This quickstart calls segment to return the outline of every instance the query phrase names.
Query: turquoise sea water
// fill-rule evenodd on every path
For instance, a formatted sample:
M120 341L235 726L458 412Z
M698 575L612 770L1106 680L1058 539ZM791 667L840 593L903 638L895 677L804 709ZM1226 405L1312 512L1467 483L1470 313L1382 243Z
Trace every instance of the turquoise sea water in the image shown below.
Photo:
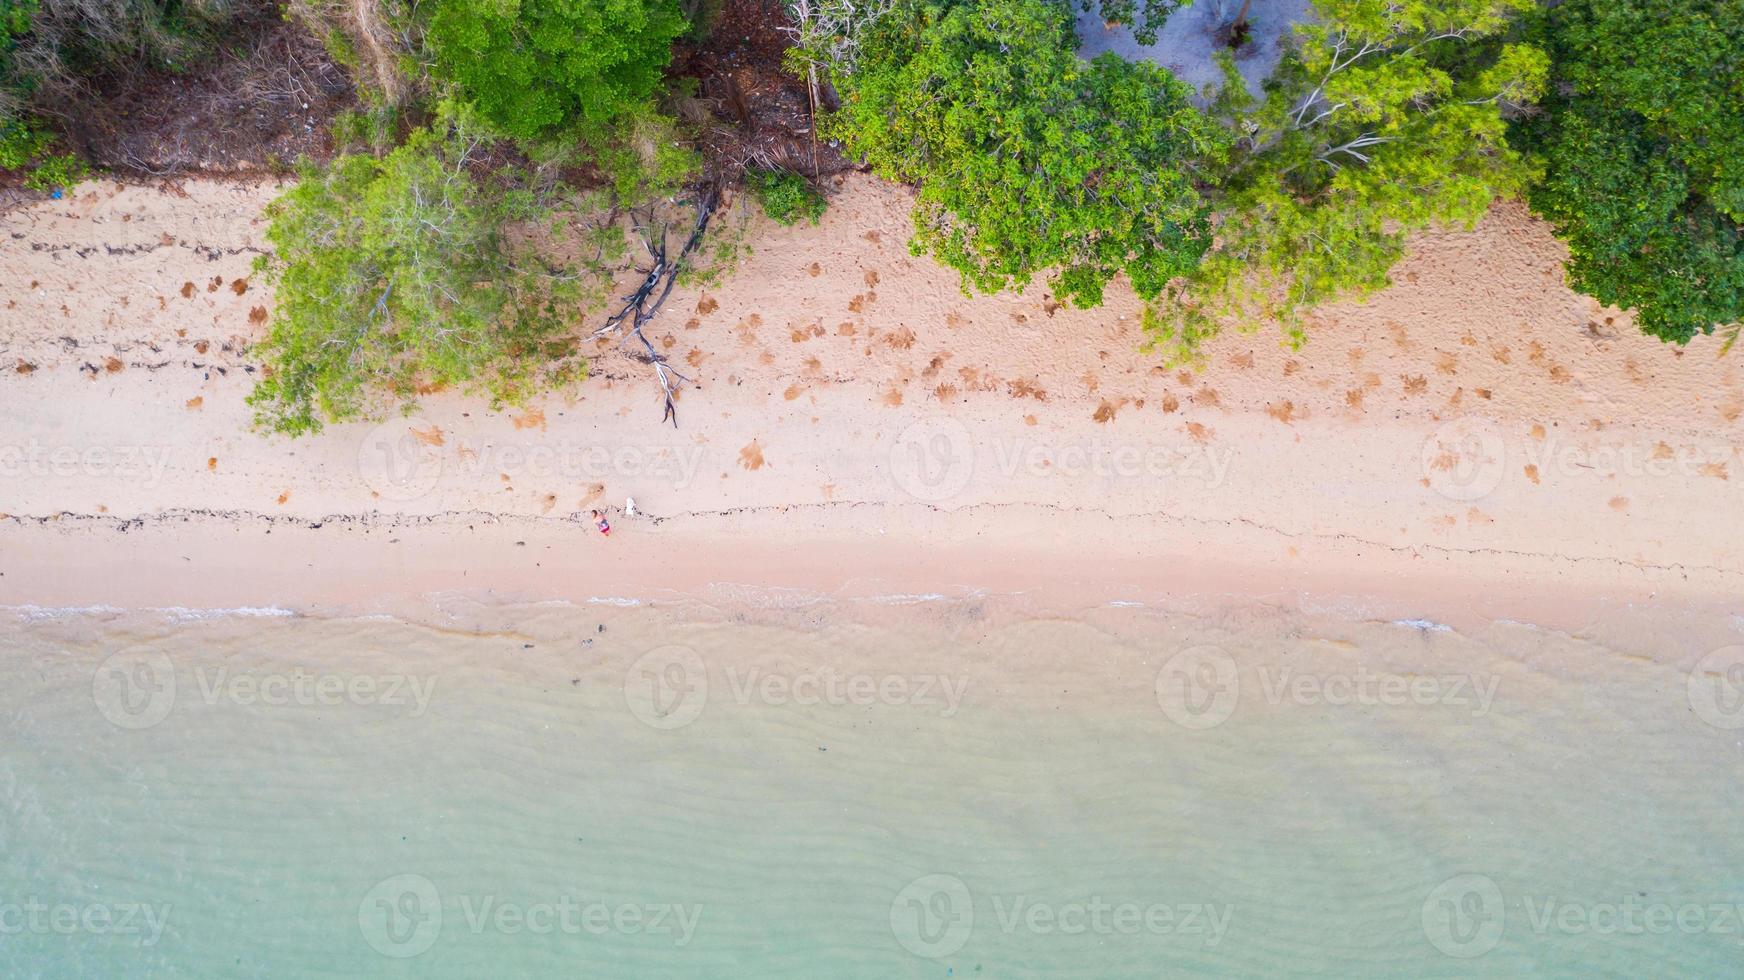
M496 607L454 602L413 622L384 617L11 610L0 627L0 977L387 977L1720 976L1744 973L1744 683L1723 643L1566 635L1508 623L1476 632L1251 610L1204 616L1121 608L1037 619L958 601L894 605Z

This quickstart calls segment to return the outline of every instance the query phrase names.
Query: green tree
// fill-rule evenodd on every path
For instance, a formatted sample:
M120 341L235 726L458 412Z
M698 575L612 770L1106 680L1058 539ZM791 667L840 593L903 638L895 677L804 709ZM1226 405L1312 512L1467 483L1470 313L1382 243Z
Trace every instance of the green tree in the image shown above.
M586 368L560 311L580 299L576 275L556 275L506 230L510 223L538 215L530 194L504 190L501 176L480 180L471 175L487 136L465 115L443 105L432 128L414 131L403 145L386 156L343 155L323 169L305 165L299 182L270 206L268 238L275 250L259 262L277 290L274 319L260 352L268 370L248 399L262 428L293 435L319 430L324 423L373 415L392 399L409 408L420 389L449 386L484 392L496 400L514 402L541 388L583 377Z
M1101 303L1105 283L1124 270L1141 296L1154 297L1169 279L1190 270L1209 243L1207 211L1196 185L1225 151L1227 137L1189 102L1188 88L1161 68L1105 55L1087 64L1077 56L1069 7L1051 0L898 0L890 11L859 28L851 65L824 53L843 103L826 128L887 179L918 183L913 251L928 252L962 274L965 286L990 291L1023 286L1039 271L1058 270L1052 285L1061 296L1084 308Z
M1256 107L1225 55L1226 82L1214 109L1240 135L1217 227L1218 246L1184 282L1185 292L1146 312L1152 339L1180 360L1193 358L1201 342L1229 322L1249 327L1265 319L1281 320L1293 341L1301 342L1301 311L1332 299L1363 296L1384 287L1409 233L1441 223L1473 225L1497 196L1521 193L1534 173L1529 162L1506 144L1504 116L1540 94L1547 69L1545 56L1533 46L1496 46L1484 60L1469 57L1472 42L1497 36L1530 0L1316 0L1316 21L1302 25Z
M609 125L626 111L644 103L657 86L670 56L670 43L687 27L676 0L439 0L427 33L437 74L456 83L489 121L511 136L528 141L573 129L588 133Z
M1536 29L1553 57L1554 89L1543 114L1517 127L1517 136L1545 160L1546 180L1529 195L1533 208L1553 223L1570 248L1569 277L1575 287L1613 305L1635 309L1638 326L1647 333L1677 343L1744 319L1744 7L1731 0L1569 0L1545 11Z

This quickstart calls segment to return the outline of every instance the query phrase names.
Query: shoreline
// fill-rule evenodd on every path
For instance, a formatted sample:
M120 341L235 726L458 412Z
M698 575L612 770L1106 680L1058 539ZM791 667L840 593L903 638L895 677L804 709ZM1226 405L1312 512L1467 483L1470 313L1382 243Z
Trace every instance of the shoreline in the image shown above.
M1127 607L1206 616L1250 609L1469 632L1499 621L1573 634L1634 622L1735 621L1736 573L1651 570L1613 561L1385 549L1339 541L1298 544L1286 560L1260 558L1275 548L1267 531L1235 536L1226 528L1184 529L1181 539L1222 549L1218 557L1162 551L1153 542L1125 540L1106 515L1037 516L1063 532L1057 541L1023 541L1009 514L941 514L892 507L854 532L837 520L832 530L794 536L790 514L739 515L730 526L697 518L616 522L610 541L602 541L584 514L542 519L453 514L408 523L394 518L304 522L250 515L171 515L140 522L100 519L0 524L0 607L42 611L157 611L183 615L292 615L331 618L384 614L414 622L429 621L445 597L501 605L702 605L782 612L819 604L893 607L974 603L1016 618L1072 617L1097 608Z

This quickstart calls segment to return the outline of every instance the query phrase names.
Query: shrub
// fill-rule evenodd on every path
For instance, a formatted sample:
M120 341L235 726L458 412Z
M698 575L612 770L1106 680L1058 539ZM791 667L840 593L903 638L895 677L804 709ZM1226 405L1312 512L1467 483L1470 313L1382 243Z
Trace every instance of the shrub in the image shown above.
M660 82L672 40L686 28L675 0L521 0L515 3L488 3L477 0L439 0L426 37L436 60L436 74L451 80L490 122L512 137L529 141L567 130L594 133L645 102Z
M817 225L828 206L828 200L800 174L788 171L754 169L746 173L747 184L767 215L780 225L790 226L802 220Z
M85 162L72 154L51 152L53 136L27 123L14 123L9 126L0 125L0 170L26 171L25 186L36 190L47 191L57 187L70 187L80 182L88 172Z

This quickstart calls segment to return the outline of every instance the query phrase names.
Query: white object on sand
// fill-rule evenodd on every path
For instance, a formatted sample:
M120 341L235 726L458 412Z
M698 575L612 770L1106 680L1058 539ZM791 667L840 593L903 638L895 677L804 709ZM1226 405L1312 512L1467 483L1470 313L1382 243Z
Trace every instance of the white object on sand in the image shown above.
M626 517L632 517L636 516L636 512L635 503L633 497L626 497L625 512Z

